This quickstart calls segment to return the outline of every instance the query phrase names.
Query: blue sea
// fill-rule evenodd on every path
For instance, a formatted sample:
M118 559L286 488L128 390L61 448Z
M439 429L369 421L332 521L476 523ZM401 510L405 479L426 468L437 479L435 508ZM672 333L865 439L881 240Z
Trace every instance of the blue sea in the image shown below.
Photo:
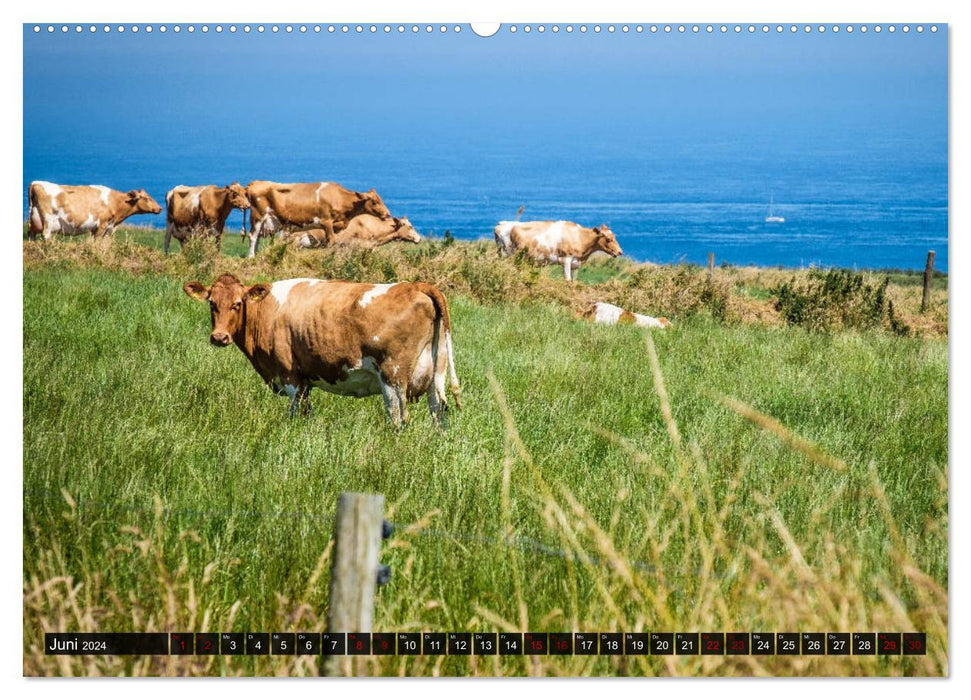
M514 218L519 205L525 205L524 219L568 219L591 225L607 223L616 234L625 254L639 261L704 263L713 251L718 262L794 267L815 265L857 268L922 268L929 248L936 251L936 268L947 271L948 224L946 162L929 162L897 142L861 145L849 139L840 149L816 150L809 144L795 144L770 151L756 144L716 143L686 150L655 143L619 148L608 142L558 149L538 143L535 150L455 140L441 148L390 144L383 147L356 143L298 144L284 139L235 153L230 139L201 146L151 143L119 155L112 141L48 148L26 142L24 187L32 178L67 183L98 183L121 188L144 187L162 204L165 192L175 185L270 179L283 182L331 180L355 189L377 188L394 215L408 217L421 233L441 235L447 230L460 239L490 238L496 221ZM132 218L132 223L164 227L164 215ZM765 223L770 198L774 199L774 214L785 217L785 223ZM242 222L236 211L227 226L238 229Z
M336 181L354 190L377 189L395 216L407 216L421 233L490 240L496 221L512 219L523 204L523 219L568 219L587 225L609 224L627 255L639 261L704 263L712 251L718 263L795 267L922 268L931 248L939 270L948 269L947 71L945 37L687 37L663 39L572 37L325 37L159 36L49 36L24 30L24 216L27 184L37 178L65 184L103 184L121 190L144 187L160 202L172 186L253 181ZM135 217L131 223L164 227L164 215ZM765 223L770 198L785 223ZM242 218L235 212L228 226L238 229Z

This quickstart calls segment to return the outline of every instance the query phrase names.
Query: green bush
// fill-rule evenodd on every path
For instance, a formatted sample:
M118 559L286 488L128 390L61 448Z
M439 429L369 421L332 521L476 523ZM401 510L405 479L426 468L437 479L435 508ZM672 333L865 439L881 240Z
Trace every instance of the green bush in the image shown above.
M219 251L215 242L210 236L190 236L182 243L181 250L186 262L192 267L197 277L208 277L212 275L219 256Z
M798 325L812 330L828 332L844 329L867 329L883 327L899 335L909 335L910 327L897 317L894 307L886 293L890 280L886 276L879 284L872 284L866 280L863 274L841 269L812 270L805 281L797 282L796 277L773 288L772 292L777 298L774 305L788 325Z

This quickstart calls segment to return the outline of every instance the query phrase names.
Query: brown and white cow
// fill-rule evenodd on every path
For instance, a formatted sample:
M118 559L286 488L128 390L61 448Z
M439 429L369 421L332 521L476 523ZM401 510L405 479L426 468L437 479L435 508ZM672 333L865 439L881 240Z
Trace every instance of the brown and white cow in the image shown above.
M276 234L281 235L297 229L319 228L325 232L329 243L335 234L344 229L353 218L362 214L370 214L382 219L392 219L391 214L378 194L373 189L365 193L355 192L332 182L306 183L277 183L265 181L253 181L246 187L247 195L251 204L250 249L249 256L254 257L260 236Z
M495 239L502 255L507 256L522 250L539 264L561 264L567 281L572 281L574 272L594 253L599 251L616 258L623 254L613 232L605 226L586 228L569 221L532 221L528 222L506 221L498 224L494 230Z
M28 188L29 216L28 236L32 240L42 234L45 239L49 239L56 233L67 235L80 235L89 234L97 238L110 235L116 227L129 217L138 214L159 214L162 207L143 189L121 192L101 185L79 186L58 185L44 181L33 181Z
M586 307L579 316L595 323L610 325L625 324L633 324L641 327L662 329L671 327L671 323L666 317L655 317L629 312L617 306L603 302L595 302Z
M397 241L416 243L422 242L422 238L406 218L381 219L369 214L363 214L352 219L345 229L335 234L333 238L333 244L347 246L373 248ZM297 246L304 248L326 247L328 238L324 229L315 228L298 232L294 239Z
M199 235L212 235L219 247L226 220L234 208L245 212L250 206L245 189L235 181L230 186L220 187L208 185L190 187L182 185L175 187L166 194L167 225L163 252L168 253L173 236L182 246L188 237Z
M450 372L451 391L458 407L460 388L455 369L448 302L438 287L425 283L374 284L301 278L246 286L231 274L223 274L208 287L196 281L185 284L184 291L192 298L209 302L212 324L210 342L218 347L235 343L270 388L290 398L290 414L309 410L308 396L313 386L338 395L361 397L382 394L389 418L396 427L408 420L407 403L427 393L431 415L442 426L446 404L446 372Z

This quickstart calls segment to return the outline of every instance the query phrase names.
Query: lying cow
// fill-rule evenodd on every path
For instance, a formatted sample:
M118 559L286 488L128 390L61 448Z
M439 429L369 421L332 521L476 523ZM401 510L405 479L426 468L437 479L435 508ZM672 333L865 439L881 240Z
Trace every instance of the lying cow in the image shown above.
M460 388L455 369L448 302L438 288L426 283L371 284L311 279L293 279L247 286L230 274L222 274L209 288L197 282L186 283L183 289L190 297L210 303L212 326L210 342L217 347L235 343L274 392L290 397L290 414L309 411L308 397L312 386L334 394L359 397L382 394L389 419L397 427L408 420L407 402L426 394L434 421L443 426L446 403L446 372L450 372L451 391L458 407Z
M104 237L113 233L114 229L130 216L138 214L159 214L162 208L144 189L134 190L124 193L101 185L81 186L58 185L43 181L33 181L28 188L29 214L28 236L32 241L40 234L48 240L56 233L67 235L80 235L89 234L96 238Z
M596 323L609 325L626 324L632 324L647 328L668 328L672 325L666 317L657 318L627 311L617 306L603 302L596 302L591 304L581 313L581 317Z
M422 238L406 218L381 219L369 214L363 214L352 219L345 229L334 235L332 243L338 245L373 248L397 241L420 243ZM325 247L329 238L323 229L309 229L299 232L295 237L296 245L303 248Z
M622 251L613 233L606 226L586 228L572 222L562 221L537 221L525 222L507 221L498 223L494 231L495 239L502 255L507 256L523 249L529 257L541 264L561 264L567 281L572 281L574 272L595 252L600 251L614 257L622 255Z
M366 193L355 192L331 182L283 184L265 181L253 181L245 188L251 205L250 248L249 257L254 257L260 236L286 233L298 229L319 228L325 232L328 245L337 232L344 229L353 218L362 214L370 214L382 219L392 219L391 214L377 193L373 189Z
M190 187L181 185L174 188L166 194L167 223L164 244L164 252L168 253L173 236L182 246L190 236L201 235L211 235L215 238L217 249L220 244L226 220L234 208L245 212L250 206L245 189L235 182L223 188L210 185Z

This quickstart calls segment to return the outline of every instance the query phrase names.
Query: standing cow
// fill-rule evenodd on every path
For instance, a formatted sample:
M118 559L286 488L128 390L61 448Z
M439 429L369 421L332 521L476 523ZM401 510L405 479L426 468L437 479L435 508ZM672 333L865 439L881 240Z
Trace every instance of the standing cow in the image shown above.
M212 235L215 239L218 250L226 221L233 209L239 209L244 212L244 230L245 228L245 211L251 207L245 189L236 182L228 186L220 187L209 185L191 187L180 185L166 193L167 217L163 252L168 253L173 236L182 246L187 238L194 235Z
M507 221L498 223L494 231L495 240L503 257L522 250L539 264L562 264L565 278L572 282L574 272L595 252L600 251L615 258L623 254L613 232L605 226L586 228L569 221L535 221L525 222Z
M79 186L58 185L43 181L33 181L28 188L29 214L28 236L32 241L42 234L46 241L56 233L67 235L80 235L89 234L96 238L110 235L116 227L129 217L138 214L158 214L161 210L159 204L143 189L121 192L101 185Z
M438 287L425 283L372 284L300 278L247 286L230 274L223 274L208 288L197 281L184 284L184 291L191 297L209 303L212 323L211 344L222 347L235 343L273 392L290 397L290 414L309 411L308 397L313 386L338 395L361 397L382 394L389 419L397 427L408 420L407 402L426 394L434 421L443 426L446 407L446 373L450 371L451 391L458 407L460 388L455 369L448 303Z
M253 181L246 187L247 195L251 205L250 248L249 257L255 256L260 236L284 233L296 229L319 228L325 232L328 245L336 233L344 229L353 218L362 214L370 214L382 219L392 219L391 214L375 190L362 193L349 190L338 184L329 182L284 184L265 181Z
M337 245L370 248L381 246L396 241L419 243L423 239L406 218L382 219L369 214L363 214L352 219L345 229L335 234L332 242ZM302 231L295 237L296 246L304 248L313 248L327 246L328 237L324 230L316 228Z

